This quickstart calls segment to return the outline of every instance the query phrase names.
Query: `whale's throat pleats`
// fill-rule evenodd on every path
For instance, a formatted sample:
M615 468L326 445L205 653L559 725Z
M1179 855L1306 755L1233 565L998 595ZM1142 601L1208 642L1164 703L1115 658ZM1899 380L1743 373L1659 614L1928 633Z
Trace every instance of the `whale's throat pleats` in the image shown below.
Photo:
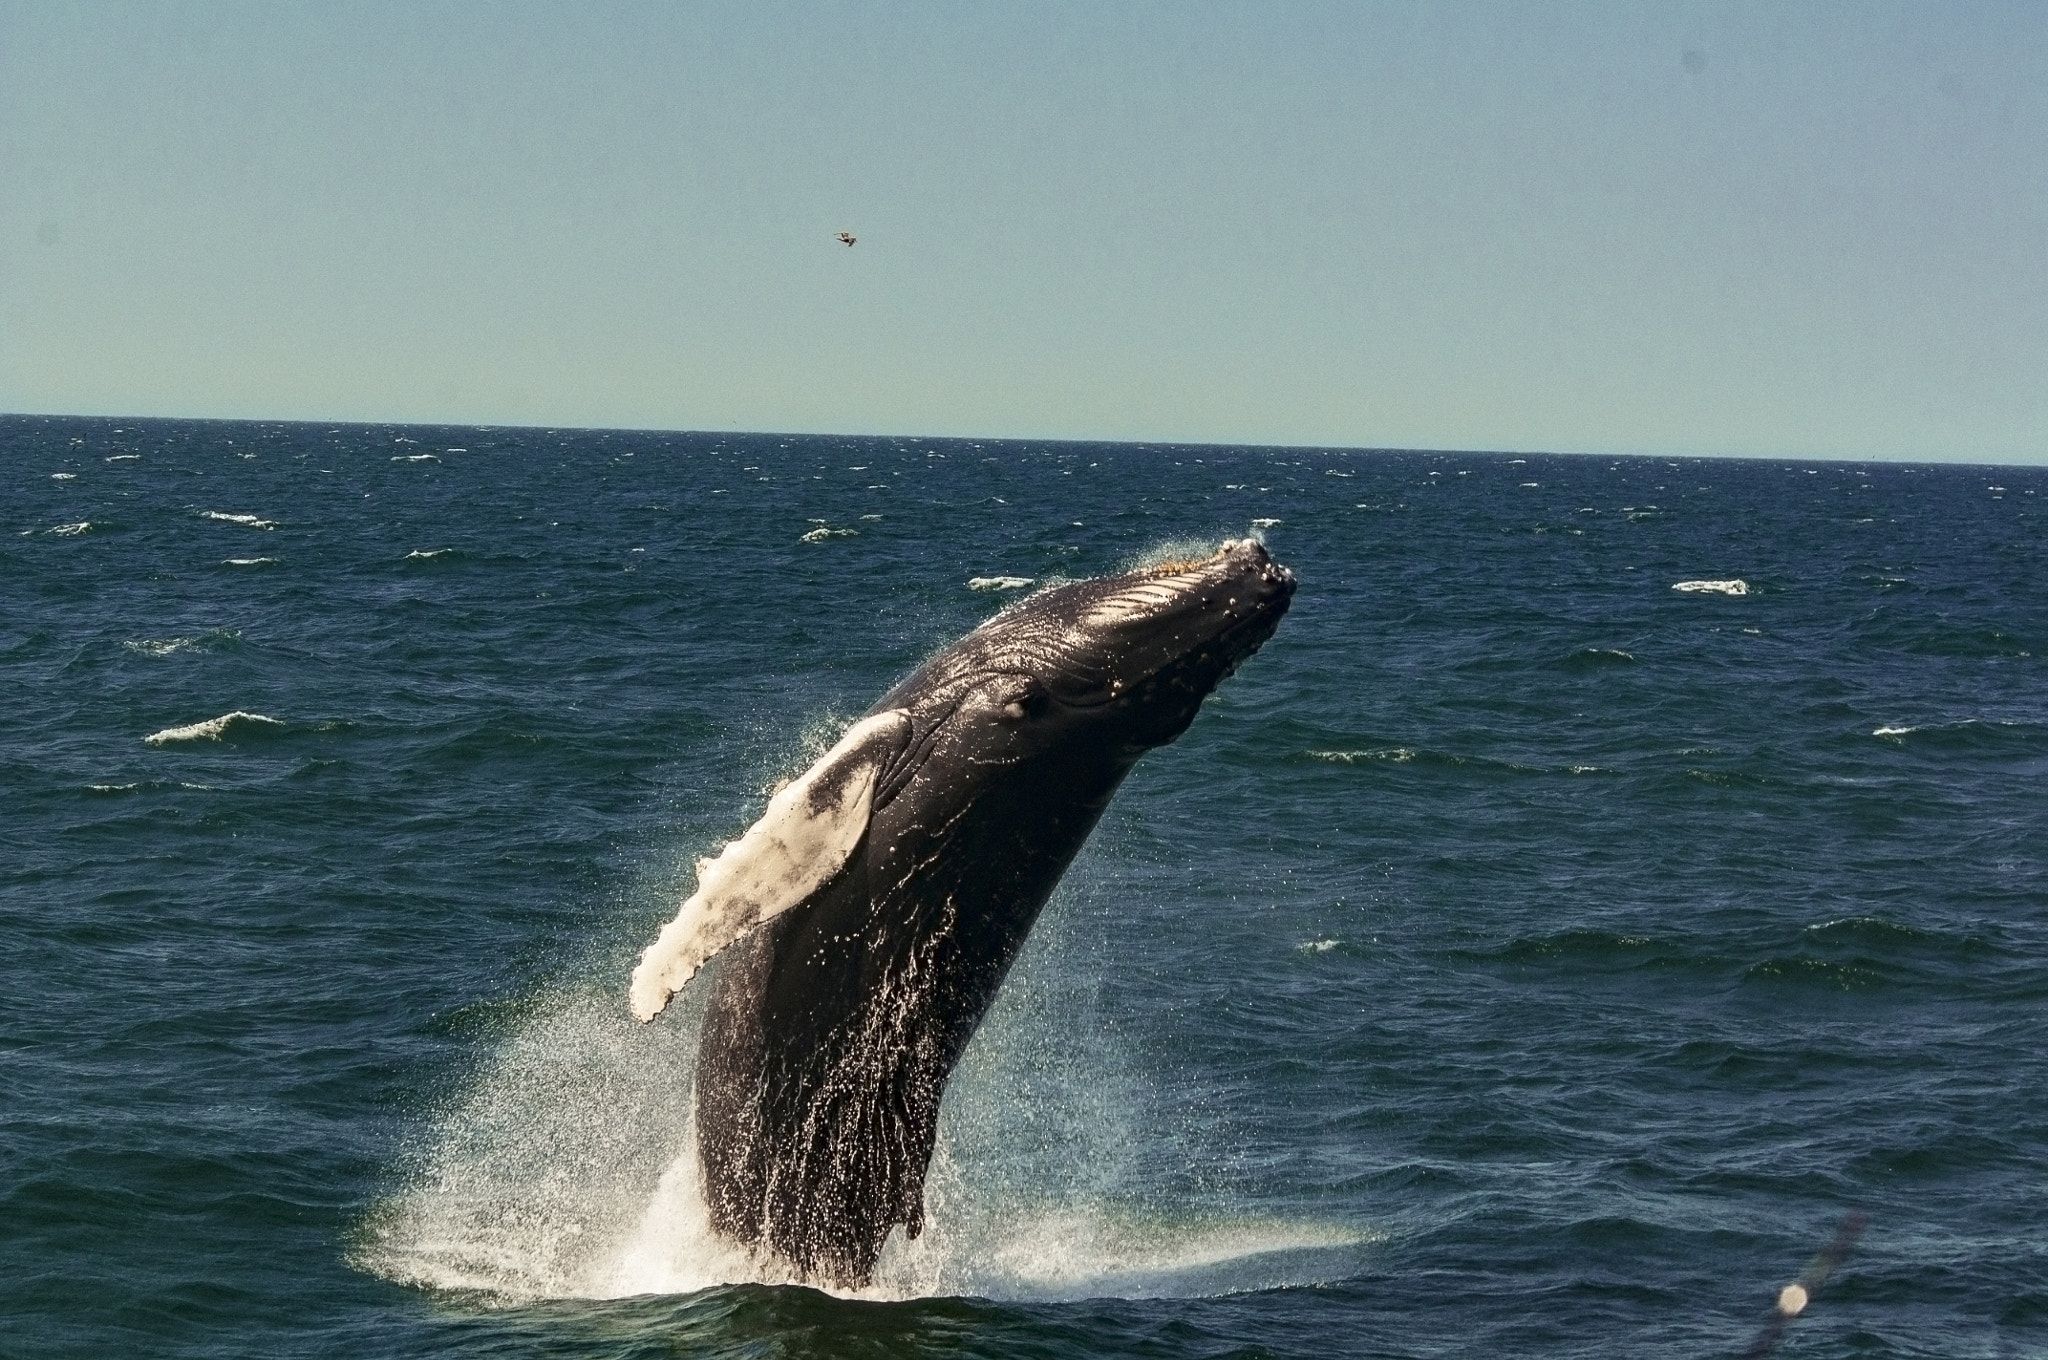
M847 1287L865 1284L894 1225L915 1236L923 1227L925 1177L947 1080L1052 889L1091 829L1129 762L1092 760L1038 772L1039 778L994 780L949 803L944 817L921 821L912 810L936 801L907 797L877 815L861 853L799 908L781 915L731 949L715 981L700 1049L696 1098L699 1153L712 1221L728 1237L772 1251L808 1278Z

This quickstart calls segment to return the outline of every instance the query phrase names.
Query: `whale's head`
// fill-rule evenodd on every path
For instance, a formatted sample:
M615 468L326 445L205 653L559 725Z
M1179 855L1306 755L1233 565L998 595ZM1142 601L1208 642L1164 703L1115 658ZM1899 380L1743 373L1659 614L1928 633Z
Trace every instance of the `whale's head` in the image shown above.
M938 680L933 668L944 667L997 702L993 716L1024 731L1039 729L1136 751L1175 740L1191 723L1204 698L1272 635L1295 593L1295 577L1253 539L1227 541L1212 553L1048 588L996 616L905 685Z

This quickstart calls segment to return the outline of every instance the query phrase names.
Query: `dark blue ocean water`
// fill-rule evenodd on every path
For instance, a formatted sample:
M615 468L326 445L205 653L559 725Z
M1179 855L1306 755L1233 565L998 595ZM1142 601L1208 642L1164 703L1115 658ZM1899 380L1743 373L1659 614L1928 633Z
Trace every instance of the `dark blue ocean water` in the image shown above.
M2048 603L2043 470L825 438L10 418L0 421L0 829L0 1353L10 1356L1728 1356L1742 1351L1779 1291L1858 1207L1871 1227L1781 1350L1802 1357L2048 1355ZM871 1299L753 1283L701 1230L686 1156L690 1005L643 1030L625 1017L626 974L707 853L748 824L772 786L908 668L1015 595L969 580L1095 575L1176 539L1240 535L1252 524L1302 581L1292 614L1179 743L1146 758L1059 893L948 1094L927 1236L893 1248Z

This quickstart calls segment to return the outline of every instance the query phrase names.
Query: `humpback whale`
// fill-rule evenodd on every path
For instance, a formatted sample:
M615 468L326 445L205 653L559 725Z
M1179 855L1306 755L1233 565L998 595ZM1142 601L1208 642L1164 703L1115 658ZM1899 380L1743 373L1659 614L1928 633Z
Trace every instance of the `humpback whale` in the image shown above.
M1136 760L1186 731L1204 699L1272 634L1289 605L1296 580L1254 540L1225 542L1212 556L1050 587L1003 611L917 668L854 723L820 760L774 794L756 825L698 866L698 888L644 953L631 979L631 1010L649 1022L713 955L723 952L703 1018L695 1085L697 1161L713 1228L810 1282L849 1288L865 1285L894 1226L914 1239L924 1226L924 1185L944 1086L1045 902Z

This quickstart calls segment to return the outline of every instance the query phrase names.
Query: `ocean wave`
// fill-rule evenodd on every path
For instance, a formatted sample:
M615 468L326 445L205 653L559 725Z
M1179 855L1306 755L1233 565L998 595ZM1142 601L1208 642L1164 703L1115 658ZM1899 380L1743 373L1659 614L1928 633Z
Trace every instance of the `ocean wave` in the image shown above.
M267 556L224 559L220 565L232 567L254 567L272 565L276 564L279 559Z
M1265 529L1281 526L1283 522L1280 518L1262 517L1252 519L1249 526L1255 529Z
M44 532L51 535L68 537L81 535L91 530L94 526L91 521L80 521L72 523L53 526Z
M220 522L236 524L267 531L275 529L276 523L253 515L209 510L199 511L200 517Z
M799 536L799 542L815 543L837 538L846 538L858 536L859 531L851 528L832 528L821 525Z
M51 479L62 481L74 480L77 477L75 473L59 471L51 474Z
M422 453L409 455L393 455L389 461L400 461L416 463L430 461L437 462L441 461L437 455L430 453ZM453 453L461 450L448 450Z
M1743 982L1820 988L1831 991L1857 991L1869 989L1889 981L1885 971L1867 960L1839 961L1806 957L1782 957L1764 960L1749 966L1743 973Z
M1675 582L1670 589L1683 593L1709 593L1733 596L1743 596L1752 592L1745 580L1737 578L1724 579L1692 579Z
M1673 961L1684 956L1685 950L1644 935L1580 927L1540 936L1517 938L1483 955L1499 961L1517 964L1563 962L1609 966L1634 967L1649 963Z
M1384 761L1394 763L1406 763L1414 761L1420 753L1413 748L1399 747L1350 750L1324 749L1320 750L1308 750L1304 754L1311 758L1336 763L1352 764L1362 762Z
M1034 584L1034 578L1011 576L971 577L967 583L968 589L978 591L1006 591L1026 588Z
M1587 646L1574 651L1566 659L1568 665L1581 668L1633 663L1636 659L1632 653L1624 649L1593 646Z
M408 552L403 560L408 561L429 561L441 559L456 554L458 550L453 547L427 550L415 550Z
M145 744L158 747L200 740L220 741L231 731L254 732L274 729L280 731L287 726L284 722L259 714L238 710L202 722L164 729L143 738Z
M2024 739L2040 734L2043 724L2014 719L1964 718L1933 722L1883 724L1872 729L1871 736L1897 746L1917 749L1963 749L1993 745L2014 739Z
M1301 751L1300 758L1350 766L1411 765L1432 770L1453 772L1479 778L1498 776L1530 777L1564 772L1563 768L1549 768L1491 756L1460 754L1431 749L1402 746L1383 746L1359 748L1318 748ZM1576 774L1588 773L1593 767L1572 767L1570 772Z
M201 633L168 638L127 640L122 643L124 648L154 657L164 657L183 651L213 650L239 641L241 634L238 629L214 628Z

